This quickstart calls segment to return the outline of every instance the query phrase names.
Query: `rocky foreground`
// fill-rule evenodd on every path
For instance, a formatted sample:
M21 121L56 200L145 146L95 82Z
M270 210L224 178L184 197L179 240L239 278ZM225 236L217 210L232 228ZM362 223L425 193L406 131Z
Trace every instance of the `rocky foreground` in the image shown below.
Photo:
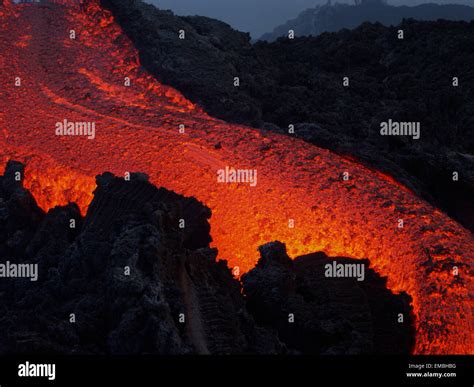
M292 258L319 251L338 257L367 258L376 272L387 278L387 287L396 293L405 292L411 296L416 328L415 353L443 354L472 352L469 290L472 284L471 261L474 254L473 236L470 232L385 174L367 168L346 155L341 156L304 141L277 133L224 122L210 117L175 90L153 78L140 64L138 53L111 13L94 0L83 7L58 0L58 3L30 3L1 7L0 50L4 53L3 70L9 76L3 77L1 103L6 109L0 116L0 169L11 159L27 164L23 182L44 212L74 202L85 216L91 203L96 185L96 176L108 171L118 176L125 176L131 171L147 172L151 183L188 197L194 197L211 209L212 247L218 248L218 258L227 260L232 268L244 273L253 269L259 259L258 248L270 241L284 241ZM90 136L79 133L58 133L58 124L64 127L65 120L75 126L92 124L97 131ZM242 170L259 178L238 183L219 177L228 168ZM67 32L72 24L79 32L73 40ZM21 78L21 88L7 79ZM132 81L129 87L124 84L125 77Z
M38 281L21 278L0 278L0 353L105 354L290 354L407 353L413 348L414 331L409 297L405 294L395 295L385 288L386 281L370 269L366 270L365 280L360 282L352 278L325 278L323 265L331 260L321 252L290 261L283 245L277 241L261 247L261 258L256 268L245 275L240 282L234 278L225 261L216 262L216 250L209 248L209 224L210 210L197 201L151 185L144 174L132 174L129 182L107 173L97 176L97 188L86 216L82 217L76 204L55 208L46 213L39 209L32 196L22 185L23 164L10 161L0 181L0 257L13 263L38 264ZM361 262L338 257L339 262ZM399 312L405 316L403 324L398 321Z

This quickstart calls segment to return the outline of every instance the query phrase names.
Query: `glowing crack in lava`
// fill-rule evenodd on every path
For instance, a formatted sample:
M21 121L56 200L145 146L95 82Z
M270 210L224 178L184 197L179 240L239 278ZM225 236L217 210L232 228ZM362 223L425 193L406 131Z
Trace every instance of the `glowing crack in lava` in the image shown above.
M32 191L40 206L45 210L75 200L85 212L92 197L96 175L108 170L122 177L126 171L146 172L154 184L197 198L212 209L211 234L220 258L247 271L256 263L258 245L274 240L285 242L292 256L322 250L329 254L371 259L374 268L382 275L388 277L388 287L394 291L406 291L412 296L416 320L416 353L473 353L472 316L472 275L470 271L474 250L474 241L471 233L391 179L354 162L296 139L227 123L211 118L172 88L163 86L140 67L137 52L108 12L92 1L83 12L77 4L46 3L17 5L7 4L0 8L1 81L0 160L3 169L8 158L26 162L25 186ZM258 170L258 185L217 183L217 170L228 167ZM96 138L55 135L56 123L66 119L72 122L95 122ZM124 77L130 77L131 87L124 87ZM340 176L347 171L351 178L345 182ZM398 219L404 219L404 228L398 228ZM75 30L76 38L70 39L70 31ZM180 124L185 126L185 133L179 133ZM460 273L453 275L455 265ZM294 219L294 228L288 227Z

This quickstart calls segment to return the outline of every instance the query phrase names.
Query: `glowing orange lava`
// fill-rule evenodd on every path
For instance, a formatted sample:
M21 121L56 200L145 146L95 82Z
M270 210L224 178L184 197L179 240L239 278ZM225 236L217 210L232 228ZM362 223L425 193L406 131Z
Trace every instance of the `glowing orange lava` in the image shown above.
M391 179L350 160L292 138L241 126L231 125L210 117L175 90L160 84L140 67L137 53L110 14L92 1L85 13L71 2L0 6L0 67L1 71L0 154L1 169L9 158L27 163L25 186L32 191L40 206L45 210L75 200L85 212L91 199L97 174L107 171L123 176L125 172L142 171L148 173L152 182L188 196L194 196L212 209L211 233L220 258L244 272L255 266L258 245L274 240L285 242L292 256L323 250L328 254L370 259L375 269L388 278L388 286L394 291L407 291L412 297L417 320L416 353L473 353L472 314L472 276L470 268L474 254L474 241L471 233ZM258 170L258 185L217 183L217 170L227 167ZM55 124L64 120L82 122L95 122L96 138L55 136ZM343 181L342 174L347 171L350 175L349 181ZM131 79L131 87L124 86L125 76ZM397 228L399 218L404 220L404 229ZM459 268L459 276L452 275L454 265ZM179 125L185 125L185 134L179 132ZM76 38L70 39L70 30L75 30Z

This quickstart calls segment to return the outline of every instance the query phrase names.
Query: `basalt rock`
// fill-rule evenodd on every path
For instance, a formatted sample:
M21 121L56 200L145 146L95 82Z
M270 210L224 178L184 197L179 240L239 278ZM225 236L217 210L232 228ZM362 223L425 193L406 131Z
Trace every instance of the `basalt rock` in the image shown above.
M413 333L409 297L403 294L396 296L386 289L385 281L369 269L363 284L350 279L327 279L321 274L328 257L321 253L300 257L293 262L288 257L283 244L276 242L261 246L261 258L256 268L242 277L244 286L234 278L225 261L216 261L216 250L209 247L209 209L193 198L186 198L168 190L150 185L145 174L132 174L129 182L107 173L98 176L94 198L84 219L75 204L53 208L46 214L38 208L31 195L15 177L23 174L23 165L11 161L0 179L1 228L0 252L4 261L38 264L39 274L37 282L26 278L0 278L0 354L180 354L391 353L408 352L412 347ZM296 323L288 325L288 313L294 313ZM404 313L405 323L397 323L397 313ZM341 262L355 262L346 258L336 258Z
M54 208L46 214L39 210L31 196L14 178L15 172L24 170L20 164L11 162L8 166L4 177L0 177L1 228L1 256L13 262L39 264L39 279L35 282L22 278L1 278L0 283L0 330L0 353L112 354L277 353L284 351L284 347L271 331L258 327L246 310L239 283L233 277L225 262L216 262L216 251L209 247L209 209L193 198L185 198L167 190L157 188L148 183L144 175L132 174L129 182L107 173L97 177L98 186L86 217L82 219L76 205Z
M249 310L260 325L277 329L280 339L293 351L306 354L326 354L409 353L414 344L413 317L410 306L410 297L403 293L396 296L386 289L386 280L381 278L370 268L368 260L356 260L340 257L329 258L322 252L299 257L292 261L286 253L285 245L279 242L272 242L260 248L261 258L255 268L242 277ZM365 276L360 282L355 278L337 278L325 276L326 270L325 265L334 261L340 264L363 264L365 268ZM404 315L404 321L400 323L399 314Z
M22 164L10 160L7 165L5 171L4 176L0 176L0 255L14 257L20 254L25 245L31 240L40 223L44 218L45 214L36 205L34 198L28 191L23 188L22 183L24 172L24 168Z

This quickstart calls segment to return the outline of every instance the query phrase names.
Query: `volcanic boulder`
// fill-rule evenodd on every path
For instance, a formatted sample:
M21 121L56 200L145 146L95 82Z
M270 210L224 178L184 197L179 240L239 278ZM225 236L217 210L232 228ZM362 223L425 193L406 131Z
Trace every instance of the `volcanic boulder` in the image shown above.
M410 353L414 345L413 314L410 306L411 298L405 293L395 295L386 289L386 280L380 277L370 268L368 260L356 260L340 257L330 258L321 252L302 256L292 260L287 255L285 245L279 242L272 242L260 248L261 258L255 268L242 277L243 284L249 310L259 324L276 329L280 338L290 350L305 354L365 354L369 353L394 354ZM335 260L340 264L365 264L365 280L359 281L353 278L325 278L325 265ZM400 313L405 317L403 323L399 322L398 317Z

